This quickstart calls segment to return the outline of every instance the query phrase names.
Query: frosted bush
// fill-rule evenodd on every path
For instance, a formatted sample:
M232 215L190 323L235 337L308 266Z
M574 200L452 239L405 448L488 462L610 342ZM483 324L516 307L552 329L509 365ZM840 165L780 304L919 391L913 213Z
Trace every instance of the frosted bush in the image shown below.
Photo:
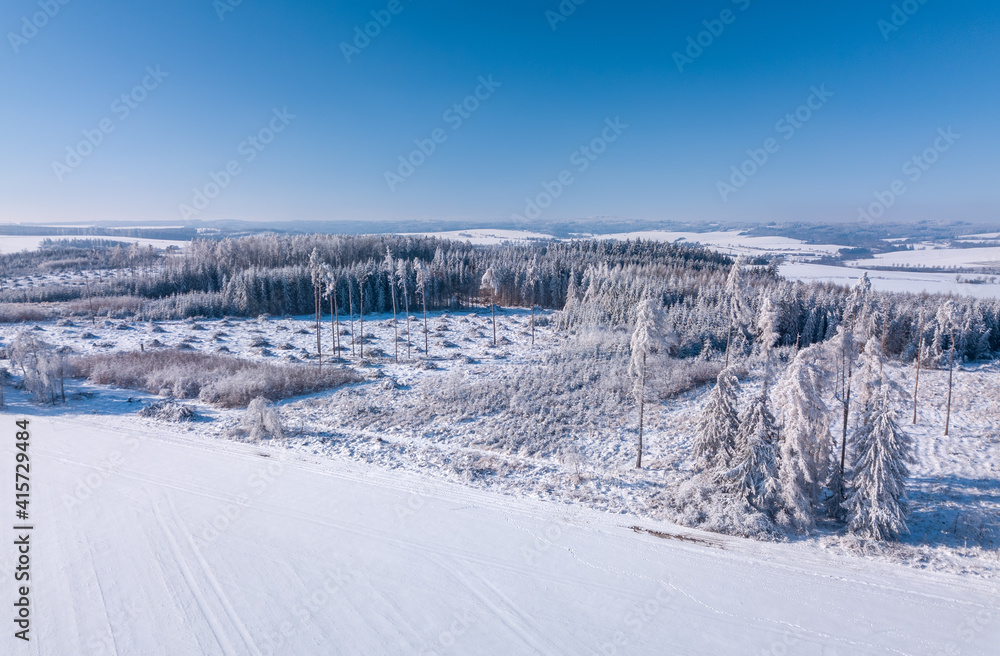
M237 435L245 436L254 441L270 438L275 439L281 438L284 433L279 411L271 405L266 398L258 396L249 403L235 431Z

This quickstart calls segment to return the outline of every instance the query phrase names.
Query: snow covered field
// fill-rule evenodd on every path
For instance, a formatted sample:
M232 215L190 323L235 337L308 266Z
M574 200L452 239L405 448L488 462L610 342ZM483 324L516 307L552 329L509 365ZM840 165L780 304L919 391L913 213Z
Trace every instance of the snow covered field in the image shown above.
M686 530L661 522L479 491L399 471L311 456L281 447L227 443L134 423L129 416L99 417L21 406L15 413L31 417L35 532L33 550L34 640L26 645L5 637L10 654L356 654L993 654L1000 638L1000 602L995 583L932 573L802 550L798 545L766 544ZM10 589L10 549L3 550L2 586ZM12 444L5 439L1 455L10 463ZM5 523L2 542L9 546L14 538Z
M0 235L0 254L17 252L25 250L36 250L45 239L57 240L66 239L100 239L111 241L130 243L137 243L141 246L152 246L156 248L166 248L170 246L175 246L183 249L189 242L183 241L118 236L108 237L100 237L80 236L70 237L48 236L26 236Z
M872 266L945 267L1000 267L1000 247L950 248L945 248L932 244L917 244L912 251L899 251L876 254L873 259L850 261L846 265L859 267Z
M843 246L827 244L809 244L797 239L775 236L765 236L757 237L741 235L739 231L697 232L658 231L654 230L600 235L602 239L616 239L621 240L638 239L687 244L699 243L707 248L732 255L744 254L753 256L760 255L782 255L794 257L810 258L836 254Z
M401 234L454 240L459 241L467 241L476 245L493 245L508 242L514 242L534 240L551 240L555 239L552 235L524 230L498 229L469 229L465 230L410 233L401 233Z
M873 270L864 268L863 263L871 260L864 260L856 262L857 266L845 267L801 262L788 262L781 265L779 271L781 275L792 280L828 282L846 286L853 285L866 270L874 288L878 291L893 292L956 294L984 298L1000 298L1000 276L992 282L973 284L965 282L958 282L954 273ZM976 278L968 274L960 274L962 279Z

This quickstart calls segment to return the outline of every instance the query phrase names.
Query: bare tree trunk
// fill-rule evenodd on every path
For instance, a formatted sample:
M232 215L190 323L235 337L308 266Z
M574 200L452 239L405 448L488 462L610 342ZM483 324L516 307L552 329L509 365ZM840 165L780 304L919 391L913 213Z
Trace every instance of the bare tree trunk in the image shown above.
M335 353L334 358L338 360L340 356L339 339L339 331L337 325L335 290L330 297L331 324L332 340L332 345Z
M317 346L318 366L321 371L322 367L321 331L321 293L320 282L316 281L314 285L315 323L316 321L315 329Z
M638 451L637 455L636 468L641 469L642 465L643 437L644 401L645 393L644 395L646 372L646 355L643 351L641 382L639 404L639 420L638 443Z
M533 302L531 310L531 345L533 345L535 340L535 306Z
M355 335L353 313L353 293L352 291L353 287L349 274L348 276L349 302L350 330L351 334L352 358L356 356Z
M395 277L390 269L390 281L392 294L393 312L394 322L393 320L394 330L395 360L398 364L398 332L397 311L397 307L395 289L395 281L391 278Z
M951 345L949 363L949 374L947 399L946 422L944 433L945 436L949 435L950 421L950 414L952 395L953 369L955 344L954 337L954 329L952 326L951 331Z
M429 359L429 338L427 322L427 314L426 295L426 291L422 294L423 306L424 323L425 343L425 359Z
M917 398L920 371L923 352L924 322L924 312L921 310L921 318L918 345L916 360L916 373L913 397L913 424L915 425L917 421Z
M495 306L495 302L491 302L491 308L493 331L493 346L496 346L496 325ZM491 299L491 301L495 299Z
M411 359L411 341L410 320L410 316L408 308L408 297L404 284L404 310L406 314L406 328L407 350L407 359Z
M364 343L363 320L363 312L364 296L362 282L359 279L359 304L360 314L360 333L359 350L360 358L364 359Z

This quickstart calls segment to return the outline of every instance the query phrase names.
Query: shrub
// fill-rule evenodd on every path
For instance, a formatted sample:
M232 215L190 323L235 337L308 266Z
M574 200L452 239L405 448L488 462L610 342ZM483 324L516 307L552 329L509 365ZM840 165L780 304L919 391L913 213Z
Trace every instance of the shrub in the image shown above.
M141 417L152 418L162 421L177 422L193 420L196 416L195 411L189 406L177 403L169 400L155 402L136 413Z
M147 351L92 355L73 358L70 363L72 374L98 384L119 386L177 398L194 398L223 407L244 407L256 396L276 400L332 388L361 380L354 371L346 368L298 366L253 362L232 357L195 351L151 350Z
M284 432L279 413L264 397L256 397L248 405L238 425L234 431L237 435L246 436L250 439L256 441L266 438L281 438Z

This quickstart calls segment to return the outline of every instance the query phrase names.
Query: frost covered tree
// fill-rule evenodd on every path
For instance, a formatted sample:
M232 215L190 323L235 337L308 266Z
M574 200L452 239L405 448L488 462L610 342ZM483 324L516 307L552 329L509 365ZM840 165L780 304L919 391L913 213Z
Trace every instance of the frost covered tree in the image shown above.
M322 287L324 274L323 265L317 249L314 248L310 255L309 264L313 289L315 320L315 326L318 366L322 370L321 322L322 296Z
M913 415L912 422L915 426L917 422L918 400L918 391L921 363L924 356L924 336L925 312L921 308L920 317L918 342L915 359L914 357L916 371L913 394Z
M536 254L525 273L523 291L526 298L531 306L531 317L530 321L531 339L532 346L535 340L535 319L536 297L536 286L538 282L538 260Z
M726 476L733 481L736 494L752 507L772 519L776 516L780 485L779 480L778 432L774 418L769 408L767 385L746 409L741 418L737 442L738 451L733 466Z
M370 261L358 268L356 274L359 290L359 357L364 359L364 313L365 285L372 274L372 266Z
M425 358L429 358L429 335L427 317L427 288L429 281L429 271L426 265L420 261L415 261L416 273L416 291L420 294L423 305L425 345Z
M281 438L284 433L283 426L277 409L264 397L256 397L249 403L240 421L240 430L252 440L256 441L265 438Z
M493 267L488 267L482 277L480 288L481 292L485 292L490 301L492 317L493 339L493 344L495 347L497 342L496 335L496 317L495 312L496 300L496 296L499 290L499 281Z
M395 360L398 363L398 337L397 303L396 300L396 270L391 251L387 246L386 257L384 262L384 266L386 274L389 278L391 294L393 317Z
M337 295L339 279L337 269L326 264L323 272L326 289L326 294L329 298L331 314L331 326L335 359L339 359L342 353L340 337L339 314L339 309Z
M950 346L948 359L949 369L946 409L946 422L944 432L945 437L949 434L953 379L955 344L955 327L956 323L955 312L955 308L953 303L950 299L941 305L937 314L938 334L947 335Z
M404 303L404 310L406 317L406 331L407 353L407 359L409 360L411 356L411 344L410 321L410 316L408 303L409 297L407 284L408 274L407 261L401 258L398 262L397 276L399 281L401 293Z
M760 308L756 318L755 324L757 336L757 347L759 354L768 362L774 346L779 337L778 329L780 318L780 314L778 308L772 300L769 294L764 293Z
M740 385L738 377L728 368L722 370L717 377L716 382L701 413L694 442L694 454L698 467L705 471L717 473L727 471L730 467L735 455L739 425L738 394Z
M907 464L913 462L911 438L900 428L888 385L880 385L864 408L854 439L854 451L850 492L845 504L849 530L854 533L878 540L891 540L908 531L905 519L905 480L908 475Z
M639 303L636 319L630 343L631 357L629 371L634 378L633 392L639 409L638 443L636 467L642 469L643 437L643 419L647 374L647 361L649 355L656 352L661 348L663 339L660 311L652 299L647 298Z
M820 346L814 345L799 351L777 383L772 394L774 405L778 409L780 466L779 471L780 492L778 522L784 526L799 531L807 531L814 525L816 510L820 500L820 493L830 467L832 437L829 431L830 411L823 399L826 373L818 363Z
M749 317L750 310L746 294L746 283L743 276L743 269L746 263L746 258L741 253L732 265L726 280L724 289L728 322L725 367L729 367L731 347L733 347L734 331L738 331L737 336L738 342L742 345L744 336L743 331Z

